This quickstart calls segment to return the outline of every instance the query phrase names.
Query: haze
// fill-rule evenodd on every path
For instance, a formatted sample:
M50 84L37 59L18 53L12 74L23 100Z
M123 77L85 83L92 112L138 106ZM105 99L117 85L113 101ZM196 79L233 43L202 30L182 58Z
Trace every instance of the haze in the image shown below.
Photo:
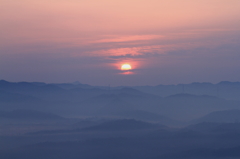
M217 83L224 80L233 81L239 81L240 77L239 71L240 29L240 0L234 0L170 0L166 1L160 0L117 0L113 1L107 0L36 0L32 1L26 0L17 1L13 0L0 0L0 79L16 82L23 81L62 82L70 82L77 81L93 85L109 85L113 86L126 85L147 85L172 84L198 82L210 82ZM130 63L133 68L132 74L122 74L120 68L122 63Z

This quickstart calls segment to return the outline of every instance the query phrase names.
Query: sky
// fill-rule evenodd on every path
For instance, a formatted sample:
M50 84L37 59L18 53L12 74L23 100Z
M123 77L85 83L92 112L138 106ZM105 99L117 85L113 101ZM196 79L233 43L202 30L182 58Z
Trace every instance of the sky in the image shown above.
M138 0L14 0L0 0L0 79L16 82L21 81L34 81L52 83L61 83L78 81L82 83L93 85L106 85L117 86L124 85L128 86L143 85L173 84L199 82L208 82L217 83L221 81L240 81L240 0ZM126 71L121 69L122 64L131 64L132 70Z

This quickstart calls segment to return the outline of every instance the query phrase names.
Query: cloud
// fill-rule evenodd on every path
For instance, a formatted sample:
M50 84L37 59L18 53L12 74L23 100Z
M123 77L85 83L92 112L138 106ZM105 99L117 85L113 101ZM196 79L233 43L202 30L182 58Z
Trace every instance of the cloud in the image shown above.
M113 38L107 38L94 41L92 42L95 43L115 43L124 42L139 41L149 41L149 40L162 38L165 36L155 35L136 35L120 36L120 37L115 35L115 37Z
M128 54L117 56L110 56L107 58L114 59L146 59L146 58L159 56L159 54L157 53L143 53L141 54L136 55L132 54Z

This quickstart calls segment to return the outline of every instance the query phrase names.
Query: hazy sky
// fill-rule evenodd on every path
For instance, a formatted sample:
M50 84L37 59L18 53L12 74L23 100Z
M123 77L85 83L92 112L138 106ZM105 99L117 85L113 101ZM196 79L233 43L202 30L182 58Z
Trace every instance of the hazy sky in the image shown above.
M171 84L198 82L211 82L216 83L224 80L233 81L240 81L240 0L0 0L0 79L12 81L70 82L77 81L93 85L148 85ZM133 69L130 73L125 73L119 69L123 63L129 63Z

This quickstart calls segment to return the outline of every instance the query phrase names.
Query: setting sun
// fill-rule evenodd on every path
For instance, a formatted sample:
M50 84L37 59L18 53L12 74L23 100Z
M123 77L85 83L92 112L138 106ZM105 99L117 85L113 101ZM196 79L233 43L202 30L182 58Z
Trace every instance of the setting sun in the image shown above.
M121 70L131 70L132 68L130 64L124 64L121 66Z

